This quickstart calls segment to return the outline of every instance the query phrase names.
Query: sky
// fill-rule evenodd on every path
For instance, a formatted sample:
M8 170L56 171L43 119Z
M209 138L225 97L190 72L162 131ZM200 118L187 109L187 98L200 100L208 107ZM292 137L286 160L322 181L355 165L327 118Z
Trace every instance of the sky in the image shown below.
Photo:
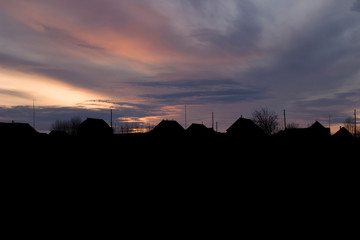
M328 127L329 115L333 127L338 127L356 108L360 109L360 0L164 0L0 0L0 122L27 122L33 125L33 103L35 107L35 126L38 131L49 131L54 120L65 120L77 116L84 119L88 117L102 118L110 124L110 109L113 109L113 122L139 122L141 126L154 125L164 119L173 119L185 126L185 103L187 111L187 124L202 123L211 128L212 111L219 131L224 131L241 116L251 118L251 113L256 109L267 108L279 115L279 121L282 126L282 113L285 108L287 123L298 123L301 127L305 127L317 120Z

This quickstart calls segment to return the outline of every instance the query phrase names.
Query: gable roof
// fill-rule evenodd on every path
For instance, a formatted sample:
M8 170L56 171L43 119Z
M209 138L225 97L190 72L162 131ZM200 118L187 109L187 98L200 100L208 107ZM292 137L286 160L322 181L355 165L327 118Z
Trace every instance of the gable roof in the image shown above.
M247 137L256 137L263 136L265 135L262 129L252 121L252 120L240 117L237 121L232 124L226 131L227 134L234 135L241 135Z
M78 135L107 135L112 134L112 128L102 119L88 118L80 124L77 128Z
M323 126L320 122L316 121L309 127L307 128L296 128L290 129L288 128L284 130L279 132L277 135L282 137L301 138L310 138L329 137L330 135L330 128L327 128Z
M342 127L332 136L334 137L349 138L353 138L354 136L344 127Z
M163 120L149 133L153 134L164 135L179 135L184 134L185 130L184 129L177 121L173 120Z
M316 121L314 121L316 122L312 124L309 128L310 129L326 129L320 122Z
M308 133L306 133L310 136L315 137L329 137L330 135L330 128L327 128L322 125L322 124L317 121L313 124L307 129Z

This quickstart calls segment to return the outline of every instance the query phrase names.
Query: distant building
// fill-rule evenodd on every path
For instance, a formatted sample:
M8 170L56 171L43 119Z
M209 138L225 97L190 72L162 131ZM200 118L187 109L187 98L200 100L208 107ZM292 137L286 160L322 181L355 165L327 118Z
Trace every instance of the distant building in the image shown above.
M184 129L177 121L173 120L162 120L158 125L154 127L155 128L148 133L152 135L167 136L180 136L185 134L185 130Z
M80 124L77 128L77 135L80 136L108 136L112 135L113 131L112 128L102 119L88 118Z
M340 138L353 138L354 136L344 127L340 127L340 129L331 137Z
M237 136L245 138L253 138L262 137L266 136L263 130L251 120L246 118L240 117L237 121L230 126L226 131L226 135L227 134L231 136Z
M331 135L330 132L330 128L327 128L322 125L322 124L317 121L312 125L308 128L309 135L310 134L314 136L321 137L329 137Z
M38 135L39 133L32 127L27 123L17 123L11 122L13 123L0 123L0 136L4 136L8 137L12 136L17 137L24 137Z
M330 128L325 128L322 124L317 121L309 127L307 128L302 128L286 129L278 133L277 136L283 137L298 138L313 138L330 137Z
M208 128L203 124L192 123L186 130L186 135L199 137L202 136L210 136L216 134L216 133L212 128Z

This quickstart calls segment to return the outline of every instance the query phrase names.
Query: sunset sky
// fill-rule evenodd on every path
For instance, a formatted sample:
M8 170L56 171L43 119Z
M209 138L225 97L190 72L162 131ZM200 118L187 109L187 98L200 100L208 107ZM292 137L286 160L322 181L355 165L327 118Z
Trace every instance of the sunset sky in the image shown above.
M304 127L317 120L327 126L330 113L332 125L336 126L353 113L354 108L360 109L360 0L0 0L0 121L32 122L33 99L36 107L36 130L47 131L56 119L69 119L74 116L102 118L110 123L110 109L113 109L114 121L137 121L156 124L163 119L174 119L184 126L184 105L187 105L188 124L202 122L210 128L212 111L220 131L224 131L241 115L250 119L253 110L265 107L279 114L279 120L282 125L282 111L286 109L288 123L295 122Z

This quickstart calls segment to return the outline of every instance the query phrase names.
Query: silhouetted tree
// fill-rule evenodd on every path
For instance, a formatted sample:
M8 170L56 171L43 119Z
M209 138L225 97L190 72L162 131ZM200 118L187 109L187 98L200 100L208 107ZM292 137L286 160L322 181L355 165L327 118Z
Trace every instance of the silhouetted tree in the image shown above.
M140 129L140 123L138 122L118 122L116 125L116 130L117 128L119 132L123 134L129 133L133 133Z
M288 129L295 129L299 128L299 124L294 122L290 123L288 123L286 127Z
M76 135L76 128L80 125L82 121L80 117L74 117L69 120L56 120L51 126L51 131L63 131L70 135Z
M347 117L344 121L344 126L348 131L354 135L355 131L355 121L354 117ZM356 132L357 134L355 135L359 136L360 130L360 126L357 126L356 128Z
M274 133L277 128L277 127L279 124L278 120L278 116L275 112L271 112L266 108L262 108L259 110L255 110L252 114L252 119L266 134L271 135Z

